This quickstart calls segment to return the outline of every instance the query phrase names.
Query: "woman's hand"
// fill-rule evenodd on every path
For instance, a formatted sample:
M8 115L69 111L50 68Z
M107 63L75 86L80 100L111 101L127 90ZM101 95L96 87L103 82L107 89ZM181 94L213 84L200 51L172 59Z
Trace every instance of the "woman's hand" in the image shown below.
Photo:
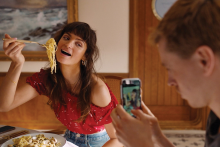
M4 41L3 45L3 49L6 55L11 58L12 62L19 64L23 64L25 60L25 59L22 53L21 54L21 50L24 48L25 44L24 43L16 42L17 39L16 38L12 38L7 34L5 34L5 38L8 39Z

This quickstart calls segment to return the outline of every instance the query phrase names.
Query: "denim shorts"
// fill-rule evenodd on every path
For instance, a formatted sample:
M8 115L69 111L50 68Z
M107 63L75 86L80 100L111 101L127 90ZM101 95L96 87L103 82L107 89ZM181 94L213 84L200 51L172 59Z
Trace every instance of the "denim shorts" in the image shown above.
M71 131L67 129L64 136L66 139L68 141L80 147L101 147L110 139L106 131L105 130L98 133L92 134L80 134L72 132Z

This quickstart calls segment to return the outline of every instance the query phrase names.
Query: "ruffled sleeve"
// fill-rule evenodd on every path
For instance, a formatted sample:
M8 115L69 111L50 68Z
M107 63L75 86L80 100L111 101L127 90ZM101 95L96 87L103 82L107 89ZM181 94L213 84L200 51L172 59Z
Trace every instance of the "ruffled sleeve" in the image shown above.
M46 82L46 71L42 69L41 68L40 72L37 72L32 75L33 76L27 77L26 82L26 83L30 84L33 88L35 88L36 91L41 95L45 95L46 93L45 80Z
M116 98L108 86L108 85L106 86L108 87L111 97L111 102L105 107L100 107L93 104L91 104L91 109L90 116L92 116L97 126L98 125L102 125L107 124L112 122L112 120L110 116L111 113L113 109L117 106L118 102Z

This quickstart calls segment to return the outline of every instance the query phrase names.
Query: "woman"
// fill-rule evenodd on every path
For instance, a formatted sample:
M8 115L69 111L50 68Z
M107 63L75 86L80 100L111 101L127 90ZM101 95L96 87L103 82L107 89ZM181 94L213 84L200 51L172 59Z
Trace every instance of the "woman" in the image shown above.
M137 109L137 107L138 109L137 104L138 99L137 96L138 98L137 89L133 89L131 93L131 101L130 101L132 106L133 106L134 109Z
M39 95L45 95L49 97L48 103L54 111L57 117L67 128L65 135L65 138L75 144L81 147L88 146L94 147L105 146L122 146L118 141L114 132L115 131L112 125L110 115L111 111L117 104L117 100L108 87L103 81L94 74L94 63L98 57L98 49L96 45L96 34L90 27L88 24L80 22L74 22L67 25L56 34L54 38L57 44L56 59L57 63L56 68L57 69L56 73L51 74L51 68L42 69L26 79L26 83L16 89L22 67L25 61L24 57L21 52L21 51L25 45L22 43L16 42L16 38L12 38L6 34L5 36L8 40L4 41L3 47L5 54L11 58L12 62L8 72L1 85L0 90L1 95L0 100L0 111L8 111L34 98Z

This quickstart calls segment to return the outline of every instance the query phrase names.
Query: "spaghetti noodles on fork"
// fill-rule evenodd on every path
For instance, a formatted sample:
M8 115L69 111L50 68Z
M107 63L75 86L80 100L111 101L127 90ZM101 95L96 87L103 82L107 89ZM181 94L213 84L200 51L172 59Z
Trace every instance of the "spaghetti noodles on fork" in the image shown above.
M17 42L28 43L36 43L41 46L46 48L47 50L47 54L49 59L51 70L51 74L53 74L53 69L56 74L56 63L55 54L57 47L56 43L54 39L55 38L51 38L45 43L47 44L41 44L37 42L25 40L16 40ZM4 41L8 39L4 38L1 40L5 40Z
M46 44L41 45L47 49L47 54L49 59L51 70L51 74L53 74L53 69L56 74L56 63L55 54L57 47L56 43L54 39L55 38L50 38L46 43Z

